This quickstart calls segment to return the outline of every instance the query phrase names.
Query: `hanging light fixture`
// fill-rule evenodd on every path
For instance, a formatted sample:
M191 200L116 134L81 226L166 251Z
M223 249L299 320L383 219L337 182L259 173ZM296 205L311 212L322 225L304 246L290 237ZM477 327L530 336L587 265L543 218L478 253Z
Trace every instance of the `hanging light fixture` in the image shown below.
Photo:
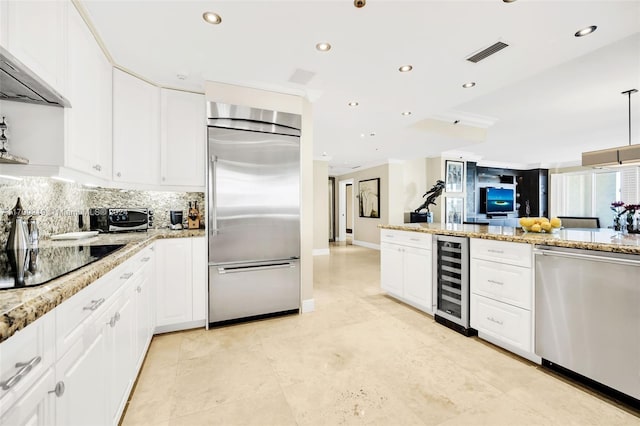
M640 163L640 144L632 144L632 133L631 128L632 124L631 107L631 95L639 91L636 89L631 89L620 93L628 97L628 146L617 147L603 150L584 152L582 154L582 166L600 166L623 165L627 165L631 163Z

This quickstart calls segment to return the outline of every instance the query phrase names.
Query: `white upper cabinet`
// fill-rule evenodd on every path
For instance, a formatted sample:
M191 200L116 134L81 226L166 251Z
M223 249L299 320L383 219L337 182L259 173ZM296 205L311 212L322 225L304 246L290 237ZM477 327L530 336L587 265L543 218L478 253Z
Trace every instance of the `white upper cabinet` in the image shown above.
M195 186L204 187L205 183L205 174L206 112L204 95L166 89L161 89L161 143L160 147L161 185Z
M66 165L71 168L109 180L112 174L112 75L112 67L75 7L69 5L68 22L68 81L66 94L73 107L65 109Z
M159 121L160 89L144 81L122 71L114 68L113 73L113 180L117 182L123 182L143 184L159 184Z
M10 0L0 2L0 44L34 72L60 93L65 94L65 33L66 23L65 12L67 8L74 8L65 1L39 1Z

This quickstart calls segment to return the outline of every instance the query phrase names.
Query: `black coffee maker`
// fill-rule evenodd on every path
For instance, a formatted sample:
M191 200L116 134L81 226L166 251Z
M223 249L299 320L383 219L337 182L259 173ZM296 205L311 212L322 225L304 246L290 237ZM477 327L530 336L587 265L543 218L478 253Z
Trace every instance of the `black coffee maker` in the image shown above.
M170 213L170 229L175 230L179 230L183 229L183 211L176 210L172 210L168 213Z

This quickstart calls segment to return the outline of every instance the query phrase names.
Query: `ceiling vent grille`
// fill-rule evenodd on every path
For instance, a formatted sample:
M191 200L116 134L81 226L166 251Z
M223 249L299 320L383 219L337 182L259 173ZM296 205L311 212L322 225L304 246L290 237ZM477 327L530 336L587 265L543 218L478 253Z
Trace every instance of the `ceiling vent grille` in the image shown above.
M496 42L496 43L468 57L465 59L471 62L476 63L487 58L488 57L509 46L509 45L503 42Z

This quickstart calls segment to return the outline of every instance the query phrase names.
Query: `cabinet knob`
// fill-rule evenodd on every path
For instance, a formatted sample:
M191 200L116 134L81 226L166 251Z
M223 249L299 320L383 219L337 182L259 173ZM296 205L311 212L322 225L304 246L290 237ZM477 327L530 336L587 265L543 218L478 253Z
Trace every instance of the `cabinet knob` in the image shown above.
M116 322L117 321L114 315L113 317L111 317L110 321L106 323L108 325L113 328L114 326L115 328Z
M117 172L116 175L117 177L121 177L121 173L119 172Z
M54 389L54 390L47 392L50 393L56 393L54 394L58 397L60 397L64 394L65 390L65 385L63 381L59 381L56 385Z
M101 171L101 165L97 164L92 167L92 168L98 171Z
M164 177L162 177L162 181L165 181L167 179Z
M116 314L114 316L116 322L120 320L121 318L121 316L119 312L116 312Z
M141 293L142 290L140 286L139 285L136 289L137 292L140 293Z

